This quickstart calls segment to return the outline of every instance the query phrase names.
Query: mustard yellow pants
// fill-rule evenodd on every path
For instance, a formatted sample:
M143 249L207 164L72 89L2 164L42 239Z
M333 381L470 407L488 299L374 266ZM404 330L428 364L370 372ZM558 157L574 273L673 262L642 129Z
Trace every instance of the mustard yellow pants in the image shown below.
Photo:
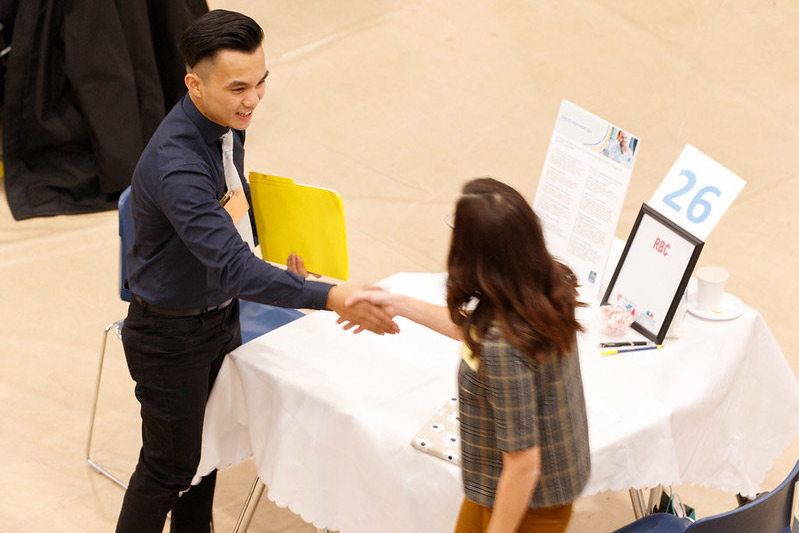
M572 503L566 505L535 509L529 509L515 533L564 533L570 520L572 509ZM456 528L454 533L481 533L486 532L493 508L480 505L464 498Z

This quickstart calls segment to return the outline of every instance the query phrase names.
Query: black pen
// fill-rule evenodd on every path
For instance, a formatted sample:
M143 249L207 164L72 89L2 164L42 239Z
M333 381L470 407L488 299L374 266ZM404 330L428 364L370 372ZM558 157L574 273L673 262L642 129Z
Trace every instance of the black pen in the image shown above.
M647 341L628 341L624 342L603 342L599 344L599 347L604 348L616 347L635 346L645 346L647 343Z
M664 346L660 345L650 345L648 346L640 346L628 348L623 348L614 350L610 350L602 351L600 355L613 355L622 353L661 349Z

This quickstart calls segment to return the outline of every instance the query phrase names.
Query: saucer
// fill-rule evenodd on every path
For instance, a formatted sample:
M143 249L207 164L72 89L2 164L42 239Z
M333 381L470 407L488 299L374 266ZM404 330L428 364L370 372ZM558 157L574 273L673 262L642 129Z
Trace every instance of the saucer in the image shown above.
M724 320L730 320L738 317L744 312L744 304L735 296L726 292L722 294L721 302L718 309L711 311L700 310L697 306L696 297L696 292L688 294L687 309L691 314L704 319L721 321Z

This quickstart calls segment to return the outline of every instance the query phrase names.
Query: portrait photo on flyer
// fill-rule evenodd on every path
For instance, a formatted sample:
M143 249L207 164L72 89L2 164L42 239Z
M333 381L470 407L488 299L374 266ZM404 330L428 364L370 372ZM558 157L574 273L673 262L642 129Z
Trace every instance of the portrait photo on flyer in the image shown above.
M633 314L634 320L631 327L658 345L663 342L705 242L700 240L646 204L642 205L601 303L623 308Z

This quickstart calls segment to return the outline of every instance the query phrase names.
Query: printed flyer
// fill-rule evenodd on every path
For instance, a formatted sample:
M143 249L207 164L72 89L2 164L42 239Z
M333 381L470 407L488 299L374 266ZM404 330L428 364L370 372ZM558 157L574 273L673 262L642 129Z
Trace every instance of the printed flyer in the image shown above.
M563 99L559 112L533 205L543 224L547 246L552 254L571 267L577 276L585 294L598 298L599 289L606 271L608 258L638 150L639 140L627 132Z

